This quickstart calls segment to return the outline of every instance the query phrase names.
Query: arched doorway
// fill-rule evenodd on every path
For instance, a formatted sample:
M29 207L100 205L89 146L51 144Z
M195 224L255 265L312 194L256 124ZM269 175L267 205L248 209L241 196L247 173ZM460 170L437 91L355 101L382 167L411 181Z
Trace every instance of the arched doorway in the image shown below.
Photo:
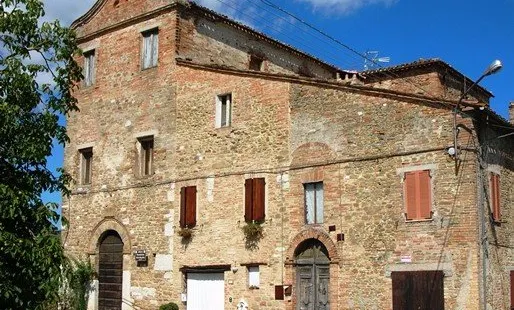
M121 310L122 304L122 293L123 259L123 244L122 240L117 232L111 230L106 232L100 237L99 244L99 271L98 275L99 285L98 306L98 310Z
M319 240L314 239L310 239L301 243L295 251L296 278L296 289L297 295L296 306L297 310L329 310L329 308L330 261L327 249Z

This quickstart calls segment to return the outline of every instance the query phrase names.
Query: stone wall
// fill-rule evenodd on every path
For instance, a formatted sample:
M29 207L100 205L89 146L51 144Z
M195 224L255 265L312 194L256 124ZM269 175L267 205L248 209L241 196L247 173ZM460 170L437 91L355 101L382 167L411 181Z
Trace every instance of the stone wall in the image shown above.
M176 12L145 19L83 43L85 49L95 48L97 73L94 86L82 88L76 93L81 111L68 117L68 128L71 139L65 150L65 166L75 179L79 179L79 147L94 146L92 185L73 184L71 197L64 200L63 212L70 221L63 237L69 254L98 263L98 238L107 230L116 230L124 243L123 289L124 309L158 309L159 305L172 301L178 303L186 289L184 267L229 266L231 270L225 272L225 309L233 309L239 300L245 299L252 309L296 309L295 249L305 240L312 238L322 241L330 257L330 301L332 309L391 309L391 271L444 270L445 304L448 309L478 309L480 268L478 234L476 158L473 152L463 152L456 176L455 162L445 151L453 142L452 114L449 109L421 101L360 88L247 72L245 60L252 43L266 53L286 53L249 39L224 25L183 13L179 21ZM410 169L431 169L433 185L433 220L418 222L406 222L402 185L404 172ZM264 237L256 244L249 244L244 237L244 183L247 178L266 178ZM186 186L197 186L197 224L189 241L179 237L180 189ZM324 182L324 223L317 225L305 225L304 182ZM141 30L159 28L159 60L157 68L140 70ZM141 178L137 171L137 137L154 135L153 175ZM232 93L232 122L230 127L215 128L216 95ZM424 88L435 94L445 94L438 74L420 75ZM260 288L255 290L248 287L248 264L260 265ZM292 295L282 301L274 299L275 285L293 285ZM278 63L268 66L268 73L294 73L293 67ZM134 250L147 250L148 266L137 266L133 254ZM395 81L389 89L416 93L410 83ZM469 146L475 137L464 131L458 136L460 145ZM512 205L512 190L506 186L501 192L507 204ZM221 32L222 36L202 33L201 24ZM509 242L509 227L498 233L501 242ZM176 55L193 60L191 64L175 63ZM80 32L101 27L94 19ZM470 119L457 119L473 131L474 125ZM494 279L501 267L489 269ZM233 71L219 70L220 65L231 66ZM506 182L512 182L509 170L505 172ZM98 16L109 13L110 8L105 7ZM125 13L123 20L140 11ZM344 234L344 241L337 241L337 234ZM293 63L300 58L289 54Z

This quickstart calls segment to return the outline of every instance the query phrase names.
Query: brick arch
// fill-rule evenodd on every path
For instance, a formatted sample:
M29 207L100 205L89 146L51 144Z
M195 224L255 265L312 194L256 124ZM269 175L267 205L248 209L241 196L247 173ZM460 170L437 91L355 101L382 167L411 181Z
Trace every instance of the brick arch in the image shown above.
M337 251L337 247L328 234L320 228L316 227L311 227L302 231L295 236L292 241L286 253L287 254L286 259L286 263L294 263L295 253L296 250L301 243L309 239L314 239L318 240L325 245L329 255L330 261L333 263L339 263L339 256Z
M299 165L311 163L316 162L329 161L335 159L337 156L336 152L328 145L326 143L318 142L310 142L301 145L294 150L292 154L292 165Z
M92 231L92 234L89 241L89 245L88 250L89 254L96 254L98 251L98 244L100 239L104 233L110 230L117 232L124 244L123 249L123 254L131 254L131 242L128 231L122 223L113 218L105 218L98 223Z

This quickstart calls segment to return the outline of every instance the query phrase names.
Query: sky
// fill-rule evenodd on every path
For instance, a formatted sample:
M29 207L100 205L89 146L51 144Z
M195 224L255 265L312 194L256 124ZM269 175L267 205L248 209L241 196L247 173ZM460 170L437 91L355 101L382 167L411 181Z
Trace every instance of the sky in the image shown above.
M500 59L504 65L502 71L483 80L480 84L496 95L491 100L491 108L508 120L508 103L514 100L514 6L514 0L436 0L426 1L404 0L197 0L198 3L228 16L343 69L364 70L365 61L361 54L372 58L389 57L391 62L379 64L383 66L396 65L421 59L440 58L471 79L476 80L494 59ZM59 19L66 26L90 9L96 0L44 0L47 20ZM49 162L51 170L62 165L63 155L62 147L56 146ZM43 200L60 202L60 194L44 194ZM377 51L379 56L368 52ZM328 35L323 36L316 29ZM298 17L294 18L283 11Z

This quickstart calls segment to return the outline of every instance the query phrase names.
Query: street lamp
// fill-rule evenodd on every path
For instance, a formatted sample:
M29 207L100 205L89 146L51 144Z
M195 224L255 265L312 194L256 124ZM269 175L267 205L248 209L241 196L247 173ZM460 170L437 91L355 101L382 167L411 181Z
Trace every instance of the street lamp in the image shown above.
M457 116L460 106L460 105L467 94L483 79L487 76L494 74L500 71L503 66L500 60L494 60L477 80L461 94L453 112L453 120L454 142L454 146L453 144L455 155L454 153L455 159L455 170L456 176L458 173L458 167L459 151L457 143Z

